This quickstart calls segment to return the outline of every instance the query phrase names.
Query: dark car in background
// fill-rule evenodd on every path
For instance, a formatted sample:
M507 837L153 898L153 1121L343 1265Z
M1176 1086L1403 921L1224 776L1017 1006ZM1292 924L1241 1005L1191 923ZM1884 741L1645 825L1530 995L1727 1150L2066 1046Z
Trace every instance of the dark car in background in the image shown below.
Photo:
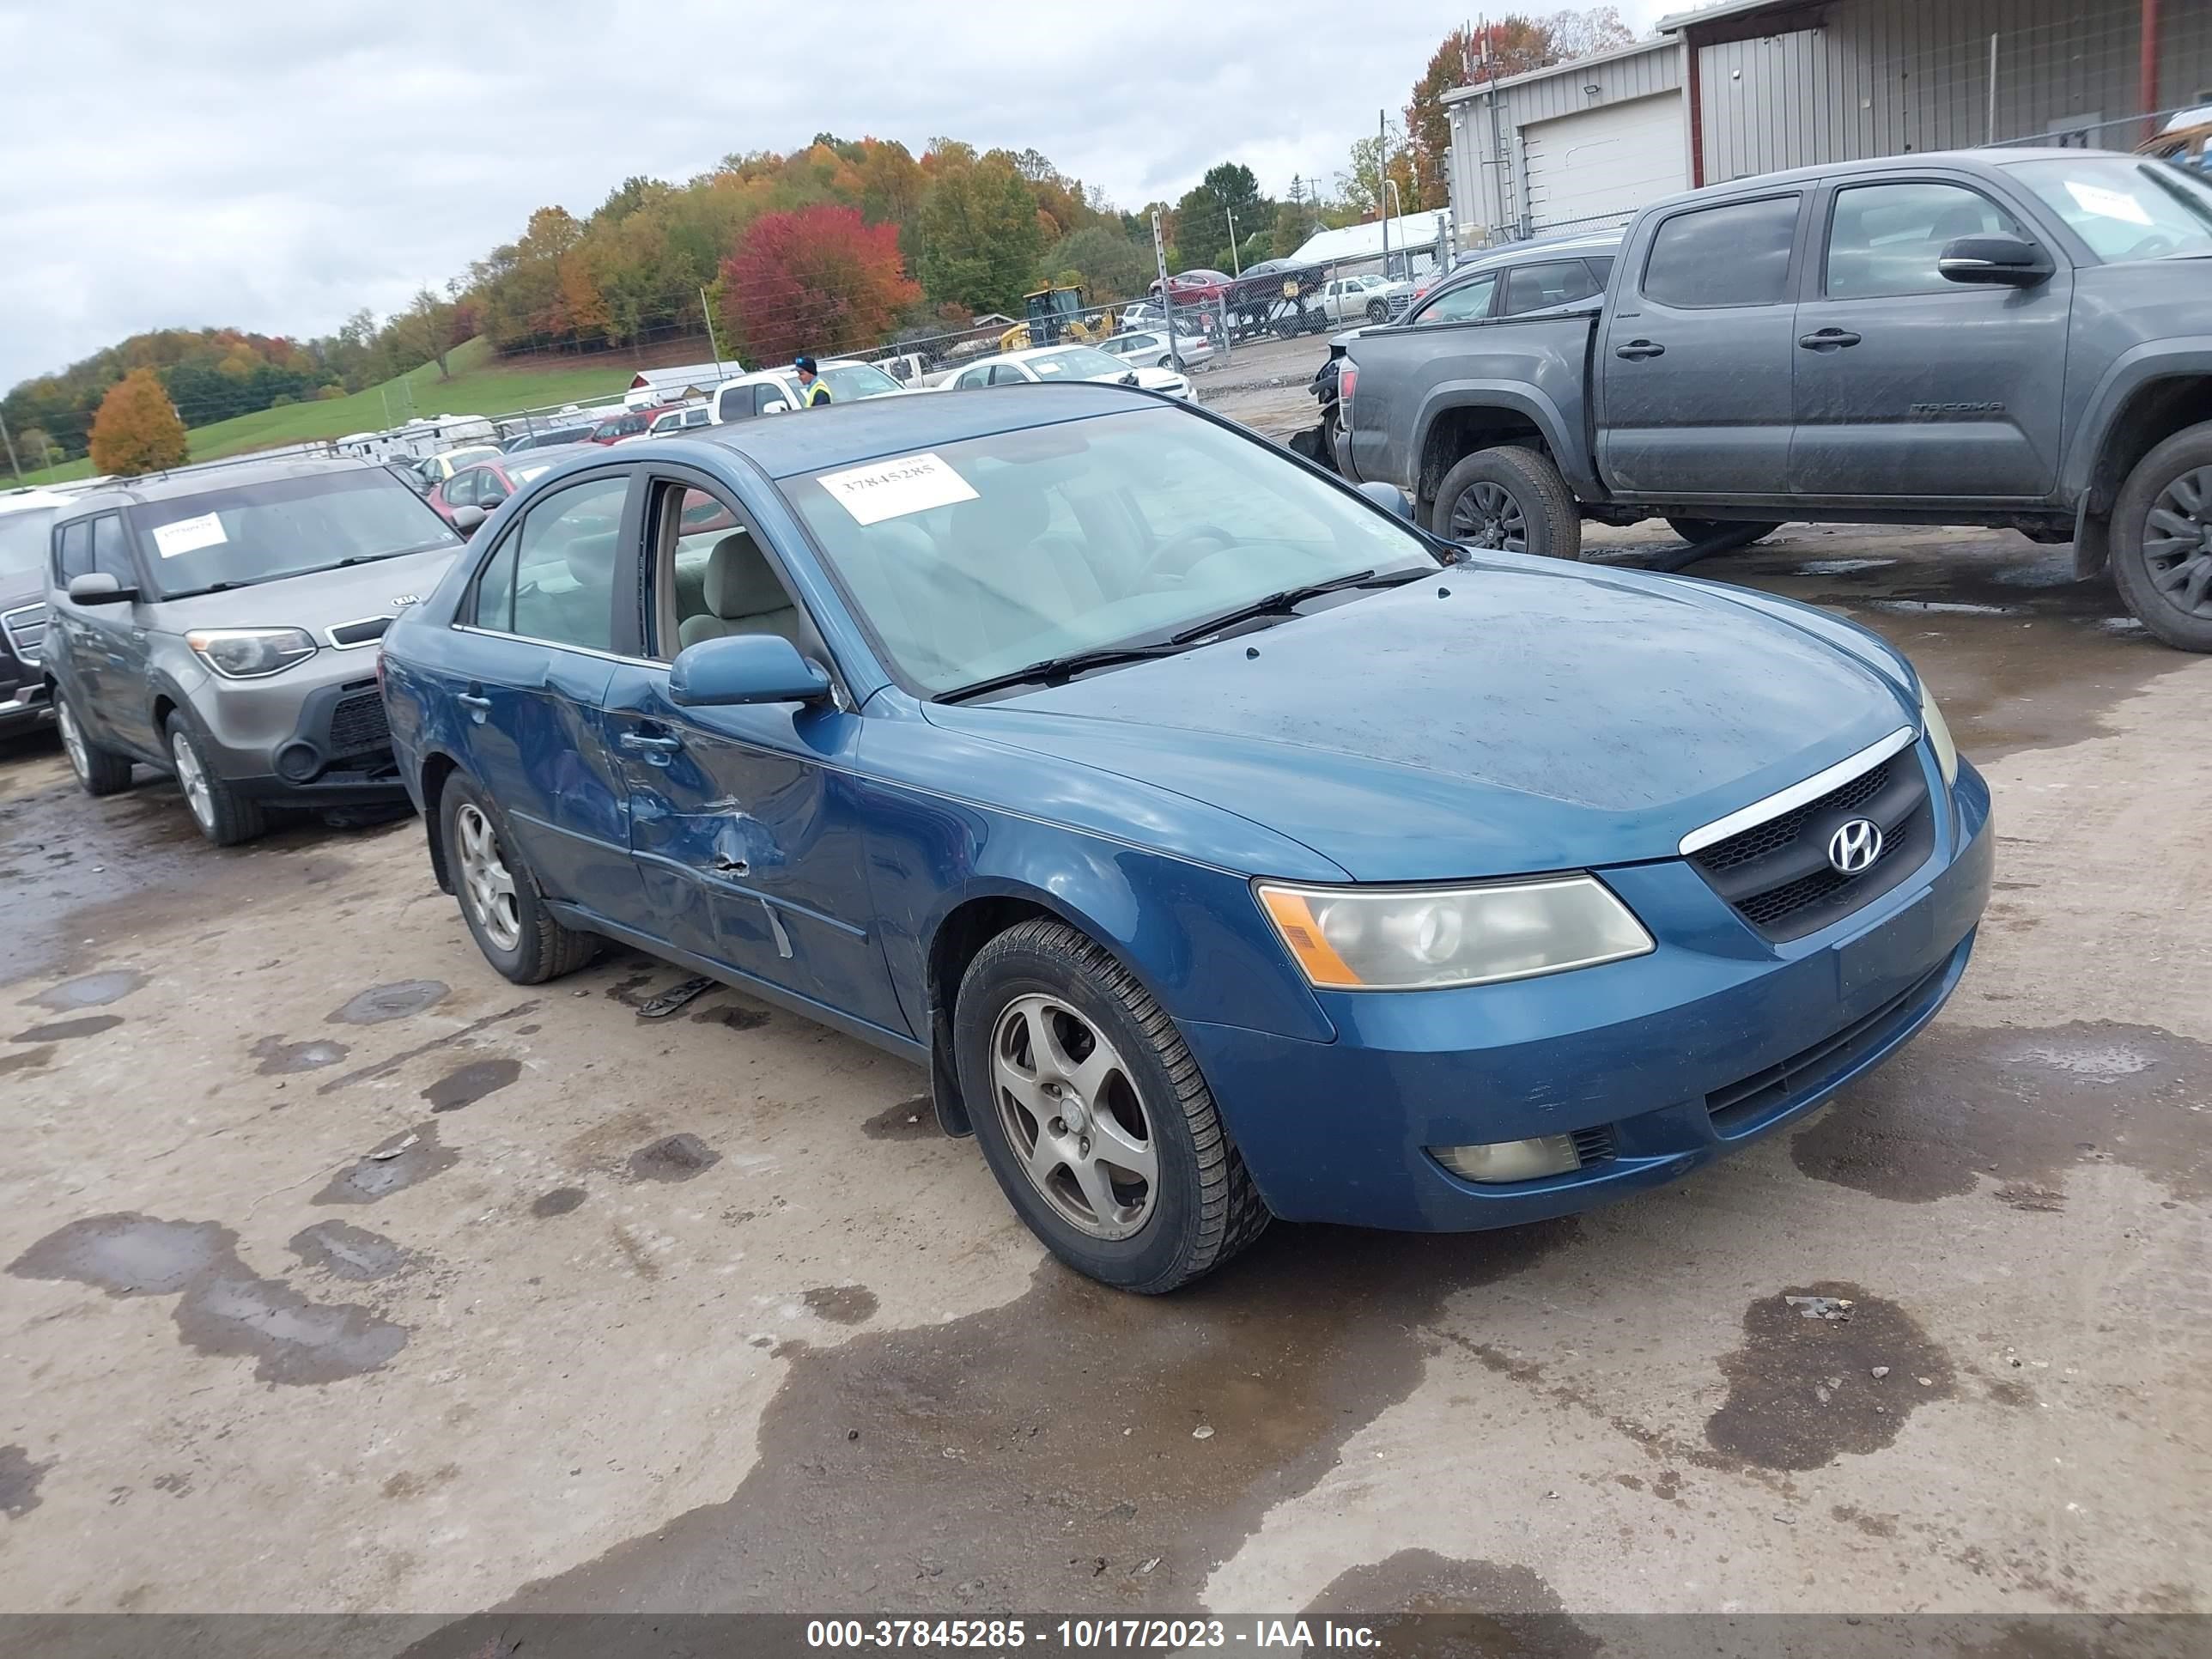
M404 804L377 683L376 647L394 617L436 585L462 544L459 535L384 466L372 462L293 459L221 465L117 482L76 498L52 514L41 671L70 764L85 792L99 797L129 788L137 763L174 775L201 833L219 846L245 841L264 831L272 805L330 811Z
M586 441L597 445L611 445L644 434L662 410L660 406L653 405L626 410L601 421L592 428Z
M525 433L507 440L501 447L506 453L517 454L538 449L555 447L591 441L597 421L585 421Z
M50 724L53 715L40 671L40 650L46 620L45 567L52 523L58 509L69 504L68 496L37 489L24 489L0 495L0 738L12 737Z

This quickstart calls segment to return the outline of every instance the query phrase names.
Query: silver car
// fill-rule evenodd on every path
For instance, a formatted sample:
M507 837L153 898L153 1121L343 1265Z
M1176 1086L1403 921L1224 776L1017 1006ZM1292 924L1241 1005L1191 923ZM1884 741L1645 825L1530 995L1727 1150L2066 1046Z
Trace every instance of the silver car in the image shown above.
M377 678L377 643L397 613L434 586L463 544L460 535L385 467L368 461L287 460L217 465L119 482L79 497L53 516L41 666L66 752L81 786L95 796L129 788L136 763L174 775L200 831L218 846L262 834L272 806L330 811L403 805Z

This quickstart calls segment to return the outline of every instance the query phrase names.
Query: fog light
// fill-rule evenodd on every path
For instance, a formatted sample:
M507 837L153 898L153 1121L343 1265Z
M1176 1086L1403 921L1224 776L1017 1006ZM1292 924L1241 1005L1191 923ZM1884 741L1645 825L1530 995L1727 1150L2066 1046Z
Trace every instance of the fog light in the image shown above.
M321 768L321 757L314 747L306 742L295 740L281 749L276 757L276 769L282 776L292 782L304 782L313 778Z
M1564 1134L1503 1142L1428 1149L1440 1163L1468 1180L1485 1183L1514 1182L1573 1171L1581 1167L1581 1159L1571 1137Z

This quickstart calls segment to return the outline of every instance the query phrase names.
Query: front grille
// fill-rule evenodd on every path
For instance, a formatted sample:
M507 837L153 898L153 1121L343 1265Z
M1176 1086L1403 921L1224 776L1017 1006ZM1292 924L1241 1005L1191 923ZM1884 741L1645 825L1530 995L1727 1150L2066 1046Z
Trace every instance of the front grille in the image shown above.
M333 755L342 757L389 747L390 733L381 696L372 690L343 697L337 702L332 714L330 733L330 749Z
M1933 804L1917 756L1911 750L1880 763L1816 799L1692 854L1689 860L1711 887L1765 937L1778 942L1800 938L1836 921L1899 884L1923 863L1933 847ZM1838 872L1827 862L1826 842L1840 825L1857 817L1870 819L1882 830L1882 849L1873 866L1852 875Z
M392 617L384 616L357 620L334 625L326 631L329 642L336 648L354 648L372 643L380 639L394 620Z
M1899 1024L1913 1016L1950 964L1946 962L1869 1013L1836 1033L1770 1066L1707 1095L1705 1103L1715 1132L1724 1138L1747 1132L1784 1107L1807 1096L1885 1042Z
M47 623L46 608L42 605L32 605L0 613L0 631L4 631L8 645L16 657L27 665L36 665L40 659L40 652Z
M1583 1168L1611 1159L1614 1154L1614 1135L1611 1125L1601 1125L1573 1132L1571 1138Z

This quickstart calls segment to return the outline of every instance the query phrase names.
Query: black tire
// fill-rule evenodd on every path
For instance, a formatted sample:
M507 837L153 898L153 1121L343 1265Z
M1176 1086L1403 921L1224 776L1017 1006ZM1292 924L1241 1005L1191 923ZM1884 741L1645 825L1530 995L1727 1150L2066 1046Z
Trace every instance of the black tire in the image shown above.
M112 795L125 791L132 786L132 763L128 757L95 744L86 733L66 696L57 690L54 700L58 724L74 776L85 793L96 798Z
M2185 429L2154 447L2127 477L2116 500L2110 528L2110 562L2120 597L2130 611L2157 640L2178 650L2212 653L2212 421Z
M1077 1271L1111 1286L1142 1294L1166 1293L1223 1265L1261 1236L1271 1218L1216 1109L1206 1083L1172 1022L1138 981L1106 950L1066 923L1039 917L1003 933L979 951L963 978L954 1011L954 1047L960 1086L986 1158L1015 1211L1054 1255ZM1062 1216L1031 1177L1012 1139L994 1069L993 1047L1003 1021L1025 997L1052 998L1091 1024L1122 1059L1122 1075L1139 1104L1158 1176L1140 1225L1126 1238L1097 1237Z
M262 836L270 827L263 805L243 796L217 774L210 761L207 746L181 709L171 713L164 732L177 780L186 798L186 807L206 841L220 848L237 845Z
M517 984L538 984L568 975L588 964L600 944L595 935L567 927L550 915L533 872L507 836L503 819L476 786L457 772L447 778L436 806L447 871L464 919L486 960L507 980ZM465 813L473 813L490 836L494 856L511 882L514 907L512 940L503 938L501 921L481 914L465 869L461 825Z
M1540 452L1516 444L1480 450L1462 459L1445 474L1431 509L1431 532L1448 540L1572 561L1580 559L1582 546L1581 520L1574 498L1555 465ZM1458 530L1454 528L1454 516L1464 499L1468 510Z
M1669 518L1666 521L1673 532L1686 543L1695 544L1724 532L1749 532L1737 546L1748 547L1770 536L1780 527L1780 523L1759 523Z
M1380 324L1387 321L1389 315L1389 307L1386 302L1378 300L1368 302L1365 308L1365 315L1371 323Z

